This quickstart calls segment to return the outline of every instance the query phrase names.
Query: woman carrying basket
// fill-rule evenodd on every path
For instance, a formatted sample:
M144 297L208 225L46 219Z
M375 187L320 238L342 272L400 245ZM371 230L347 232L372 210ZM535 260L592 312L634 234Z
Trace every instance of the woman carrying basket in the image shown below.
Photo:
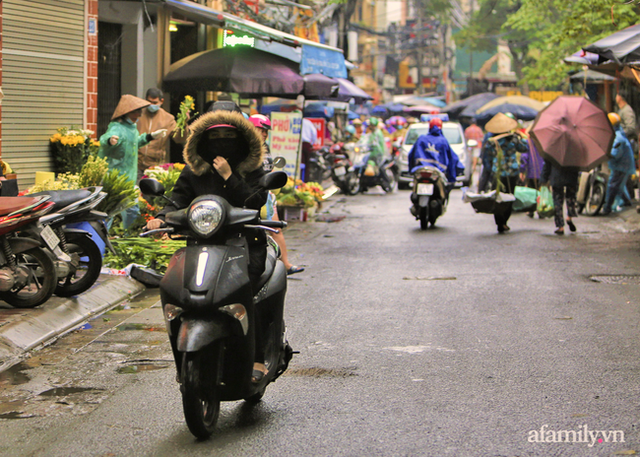
M486 152L492 160L492 173L496 180L496 187L498 191L513 194L519 178L520 168L517 153L523 153L529 150L528 143L523 134L517 131L518 125L517 121L502 113L498 113L485 125L485 130L494 134L487 142ZM494 214L494 218L499 234L511 230L507 224L511 214L511 205L507 205L504 210Z

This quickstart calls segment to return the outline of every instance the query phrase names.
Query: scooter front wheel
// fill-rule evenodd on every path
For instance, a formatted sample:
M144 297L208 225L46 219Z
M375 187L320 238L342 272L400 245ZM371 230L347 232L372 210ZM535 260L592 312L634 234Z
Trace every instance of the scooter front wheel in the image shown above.
M215 384L216 377L213 369L211 361L207 361L202 351L188 352L183 354L181 374L180 373L183 408L186 423L191 433L199 439L208 439L214 431L220 411L220 404L219 393Z
M74 271L70 272L68 276L59 280L54 293L58 296L63 297L70 297L81 293L89 289L96 281L99 277L102 265L102 254L96 243L86 236L81 236L67 241L67 252L77 264Z
M360 178L356 173L352 172L348 172L345 178L344 183L344 192L348 195L357 195L360 190Z
M584 208L585 213L590 216L594 216L598 214L604 203L606 194L606 189L604 184L599 182L594 183Z

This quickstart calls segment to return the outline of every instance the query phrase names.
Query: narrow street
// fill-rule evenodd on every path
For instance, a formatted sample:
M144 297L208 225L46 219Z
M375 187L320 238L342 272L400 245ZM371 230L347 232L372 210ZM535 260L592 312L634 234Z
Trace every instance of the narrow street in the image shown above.
M453 190L448 210L432 230L422 231L409 212L409 191L384 195L377 189L355 197L334 196L320 216L335 222L293 223L285 234L293 263L307 267L305 272L290 277L286 314L289 342L298 352L286 373L268 388L263 401L253 408L241 402L223 403L217 433L207 442L197 442L185 426L173 363L155 291L150 291L66 336L0 376L0 456L250 456L611 456L640 452L640 436L637 423L639 401L640 241L639 228L617 216L576 219L578 233L556 236L552 219L529 219L523 212L512 215L509 234L498 235L491 215L475 214L471 206L462 202L460 189Z

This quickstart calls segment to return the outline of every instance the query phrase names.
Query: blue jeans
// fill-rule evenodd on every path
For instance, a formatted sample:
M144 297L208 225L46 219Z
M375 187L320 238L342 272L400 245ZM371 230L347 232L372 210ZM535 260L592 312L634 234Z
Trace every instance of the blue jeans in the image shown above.
M626 188L626 183L628 175L625 171L612 170L609 177L607 189L606 201L602 211L606 213L611 211L615 197L618 196L625 202L630 202L629 196L624 194L623 188Z

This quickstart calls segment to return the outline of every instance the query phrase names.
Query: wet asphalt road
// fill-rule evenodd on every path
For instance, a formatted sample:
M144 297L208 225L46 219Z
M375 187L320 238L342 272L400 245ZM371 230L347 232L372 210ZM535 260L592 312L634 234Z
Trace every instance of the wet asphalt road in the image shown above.
M296 224L286 234L293 262L307 266L307 271L290 279L286 316L291 346L300 351L283 377L268 388L264 401L252 409L241 402L223 404L218 433L208 442L196 442L185 425L169 349L154 293L92 321L90 328L73 333L0 378L0 456L173 456L177 455L260 456L607 456L640 451L638 427L640 348L638 334L640 281L630 277L625 285L589 281L591 275L640 275L640 234L622 232L619 218L578 218L578 234L555 236L552 220L528 219L522 212L511 217L509 234L498 235L490 215L476 214L455 189L447 214L431 229L423 232L408 212L409 194L403 190L387 196L376 191L332 203L328 213L347 218L335 223ZM580 442L550 442L563 436Z

